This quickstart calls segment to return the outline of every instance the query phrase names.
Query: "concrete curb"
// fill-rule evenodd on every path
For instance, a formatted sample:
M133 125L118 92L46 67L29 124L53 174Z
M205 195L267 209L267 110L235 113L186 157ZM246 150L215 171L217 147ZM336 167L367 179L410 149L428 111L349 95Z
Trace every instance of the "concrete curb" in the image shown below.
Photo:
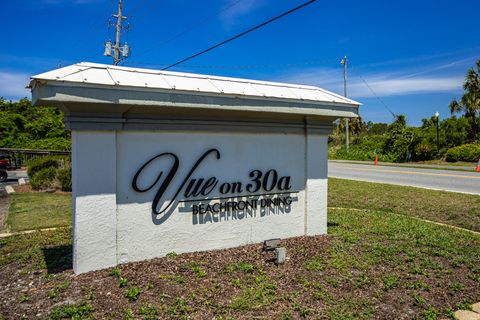
M12 186L8 185L9 186L5 186L5 190L7 193L8 194L16 193L15 192L15 191Z
M4 238L12 236L27 234L44 231L51 231L61 229L71 229L72 227L68 226L70 227L60 227L48 228L32 230L28 230L15 232L4 233L0 233L0 238Z

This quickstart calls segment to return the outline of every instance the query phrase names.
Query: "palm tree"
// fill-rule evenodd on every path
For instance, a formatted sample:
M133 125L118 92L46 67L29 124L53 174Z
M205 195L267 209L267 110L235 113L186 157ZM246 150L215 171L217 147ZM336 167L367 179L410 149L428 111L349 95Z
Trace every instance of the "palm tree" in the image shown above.
M469 119L471 125L470 129L468 133L468 140L473 141L479 131L479 125L477 122L477 115L480 111L480 59L476 63L477 71L473 68L469 69L467 73L465 81L463 85L464 90L464 94L460 101L454 100L450 102L449 108L452 114L460 112L464 112L464 116Z

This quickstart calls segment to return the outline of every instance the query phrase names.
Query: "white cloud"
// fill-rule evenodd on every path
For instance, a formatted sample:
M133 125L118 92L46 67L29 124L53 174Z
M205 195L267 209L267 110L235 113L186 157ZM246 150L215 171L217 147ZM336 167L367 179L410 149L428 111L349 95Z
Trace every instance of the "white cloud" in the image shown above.
M25 88L28 84L30 76L26 73L4 72L0 71L0 96L9 99L17 99L25 97L30 95L29 90Z
M460 75L445 76L419 76L424 73L400 76L396 73L385 73L371 74L361 77L357 74L350 72L348 80L348 96L354 98L359 98L374 97L373 91L378 97L393 96L398 96L423 93L448 92L456 93L462 90L464 76ZM281 81L318 86L343 95L343 69L317 68L298 72L281 77Z

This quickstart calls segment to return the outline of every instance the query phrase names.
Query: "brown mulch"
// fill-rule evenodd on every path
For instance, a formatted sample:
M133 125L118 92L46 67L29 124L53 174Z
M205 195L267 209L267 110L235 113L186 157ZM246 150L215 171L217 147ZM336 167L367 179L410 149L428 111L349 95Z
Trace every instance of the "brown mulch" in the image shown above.
M136 319L145 317L148 304L156 308L155 315L148 319L180 319L184 314L187 319L225 319L231 317L237 319L277 319L282 318L299 319L305 317L315 319L332 317L331 308L341 310L343 303L347 309L358 305L359 317L378 319L412 319L425 308L413 300L417 291L406 289L401 282L398 288L387 292L383 290L382 280L374 281L368 285L358 286L359 276L366 271L370 280L378 279L399 272L402 266L392 267L384 266L368 271L351 268L345 271L328 268L320 271L306 270L305 263L312 257L325 254L334 243L334 239L328 236L290 238L283 241L289 258L285 265L277 266L272 262L273 254L262 252L260 243L231 249L184 254L128 264L120 266L121 276L129 281L126 287L120 288L118 278L109 274L111 269L92 272L75 276L70 268L51 277L46 270L23 273L20 265L12 263L0 269L0 315L7 319L18 319L23 315L31 319L46 318L54 307L88 301L94 308L92 315L96 319L123 319L131 308ZM413 276L430 285L429 292L422 292L422 296L438 308L446 304L459 303L466 297L475 293L478 286L465 287L454 298L444 290L452 278L465 284L466 272L460 266L449 278L439 277ZM267 284L274 283L274 294L269 296L265 291L255 297L255 292L248 297L254 302L266 302L255 305L233 308L230 303L250 289L254 291ZM125 297L126 290L135 286L141 289L138 300L131 302ZM255 267L252 272L228 267L242 262L249 263ZM191 269L192 263L198 266L207 273L202 277ZM186 310L174 309L180 298L186 301ZM371 310L366 315L363 310ZM68 287L62 289L62 284Z

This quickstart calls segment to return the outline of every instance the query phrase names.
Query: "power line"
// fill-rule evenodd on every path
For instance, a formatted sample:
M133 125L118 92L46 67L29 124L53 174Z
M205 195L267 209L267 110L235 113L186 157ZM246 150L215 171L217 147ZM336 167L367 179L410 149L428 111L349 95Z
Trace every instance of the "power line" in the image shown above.
M372 93L382 104L392 115L395 119L397 116L386 104L375 92L363 77L359 76L360 78L364 83L367 87Z
M175 34L171 37L166 40L155 46L145 50L135 55L137 57L144 54L149 52L154 49L164 45L176 39L193 30L209 21L211 18L217 16L217 15L226 11L238 4L238 3L242 1L243 0L238 0L218 11L214 14L208 16L197 23L192 25L188 28ZM162 64L165 65L169 65L167 64Z
M366 86L374 96L388 111L394 118L398 117L376 93L373 89L362 76L358 74L358 70L350 63L351 70L355 70L357 73L355 76L359 77Z
M186 58L179 61L164 68L161 70L166 70L171 68L182 63L192 59L212 50L219 47L240 37L260 28L285 16L298 10L316 1L317 0L311 0L307 2L275 17L264 22L243 32L232 37L202 51Z
M300 67L305 66L309 66L320 65L328 63L332 63L338 61L335 59L328 60L314 60L308 61L287 63L269 64L262 64L240 65L182 65L186 68L213 69L256 69L277 68ZM162 63L138 62L136 62L140 65L149 66L155 66L160 67L164 66L168 66L171 64Z

